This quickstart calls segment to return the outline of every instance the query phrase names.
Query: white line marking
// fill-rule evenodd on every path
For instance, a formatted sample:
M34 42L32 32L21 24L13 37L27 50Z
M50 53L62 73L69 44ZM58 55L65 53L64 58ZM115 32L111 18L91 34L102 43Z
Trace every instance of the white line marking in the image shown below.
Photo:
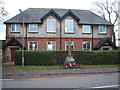
M15 80L13 79L0 79L0 81L4 80L2 81L11 80Z
M107 85L109 86L106 86L94 87L91 88L105 88L116 87L120 86L120 85Z

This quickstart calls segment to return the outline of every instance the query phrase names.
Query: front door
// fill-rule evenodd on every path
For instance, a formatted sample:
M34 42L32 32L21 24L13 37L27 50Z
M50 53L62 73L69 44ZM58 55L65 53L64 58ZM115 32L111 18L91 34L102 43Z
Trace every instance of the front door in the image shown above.
M14 52L17 50L19 50L19 48L11 48L11 62L15 61L14 60Z

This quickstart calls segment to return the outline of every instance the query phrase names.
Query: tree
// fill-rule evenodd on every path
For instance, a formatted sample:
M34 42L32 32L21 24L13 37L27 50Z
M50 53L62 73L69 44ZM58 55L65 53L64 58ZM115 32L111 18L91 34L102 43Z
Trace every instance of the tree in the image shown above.
M7 14L9 13L5 10L3 1L1 0L0 1L0 22L4 21L5 16L9 15Z
M102 2L103 1L98 2L98 1L93 2L93 4L98 8L95 10L99 15L100 13L100 17L101 16L108 21L114 25L114 28L117 24L118 25L117 23L119 15L118 14L118 10L117 6L119 5L117 5L118 3L119 2L114 0L114 1L109 0L105 0ZM113 27L112 34L113 32L113 41L116 45L116 39L115 32L116 32Z

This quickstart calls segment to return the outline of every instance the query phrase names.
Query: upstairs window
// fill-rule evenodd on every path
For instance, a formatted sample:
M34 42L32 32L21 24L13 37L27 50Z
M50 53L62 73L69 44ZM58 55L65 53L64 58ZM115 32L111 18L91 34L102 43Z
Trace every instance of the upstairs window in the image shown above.
M11 24L11 32L20 32L20 24Z
M106 33L106 26L99 26L99 33Z
M28 50L37 50L38 48L38 42L36 41L29 41L28 46L29 44L28 48L29 46Z
M65 33L74 33L74 23L73 19L66 19L65 22Z
M89 41L84 41L83 44L83 50L86 51L91 50L91 42Z
M56 41L48 41L47 44L47 50L56 50Z
M71 50L74 50L74 43L75 42L71 41ZM65 46L65 50L68 50L68 41L66 41L65 44L66 48Z
M29 32L38 32L38 24L29 24Z
M47 19L47 32L56 32L56 19Z
M83 25L82 29L83 31L83 33L91 33L91 26L89 25Z

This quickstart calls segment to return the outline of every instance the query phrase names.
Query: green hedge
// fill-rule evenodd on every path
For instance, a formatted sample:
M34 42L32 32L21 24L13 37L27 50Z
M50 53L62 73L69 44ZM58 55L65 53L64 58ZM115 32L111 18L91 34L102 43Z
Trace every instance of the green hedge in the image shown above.
M120 60L118 58L119 55L118 55L120 51L72 51L72 54L77 64L94 65L110 64L119 64L120 62ZM63 65L64 63L64 61L67 55L67 51L24 51L25 61L25 65ZM16 51L15 54L15 64L17 65L21 65L22 61L21 63L21 51Z
M47 51L49 52L43 51L24 51L24 56L25 60L23 61L25 61L25 65L51 65L55 64L55 61L53 61L52 52ZM22 55L21 57L22 53L21 51L16 51L15 54L15 64L17 65L21 65L22 63L21 58L22 60Z

